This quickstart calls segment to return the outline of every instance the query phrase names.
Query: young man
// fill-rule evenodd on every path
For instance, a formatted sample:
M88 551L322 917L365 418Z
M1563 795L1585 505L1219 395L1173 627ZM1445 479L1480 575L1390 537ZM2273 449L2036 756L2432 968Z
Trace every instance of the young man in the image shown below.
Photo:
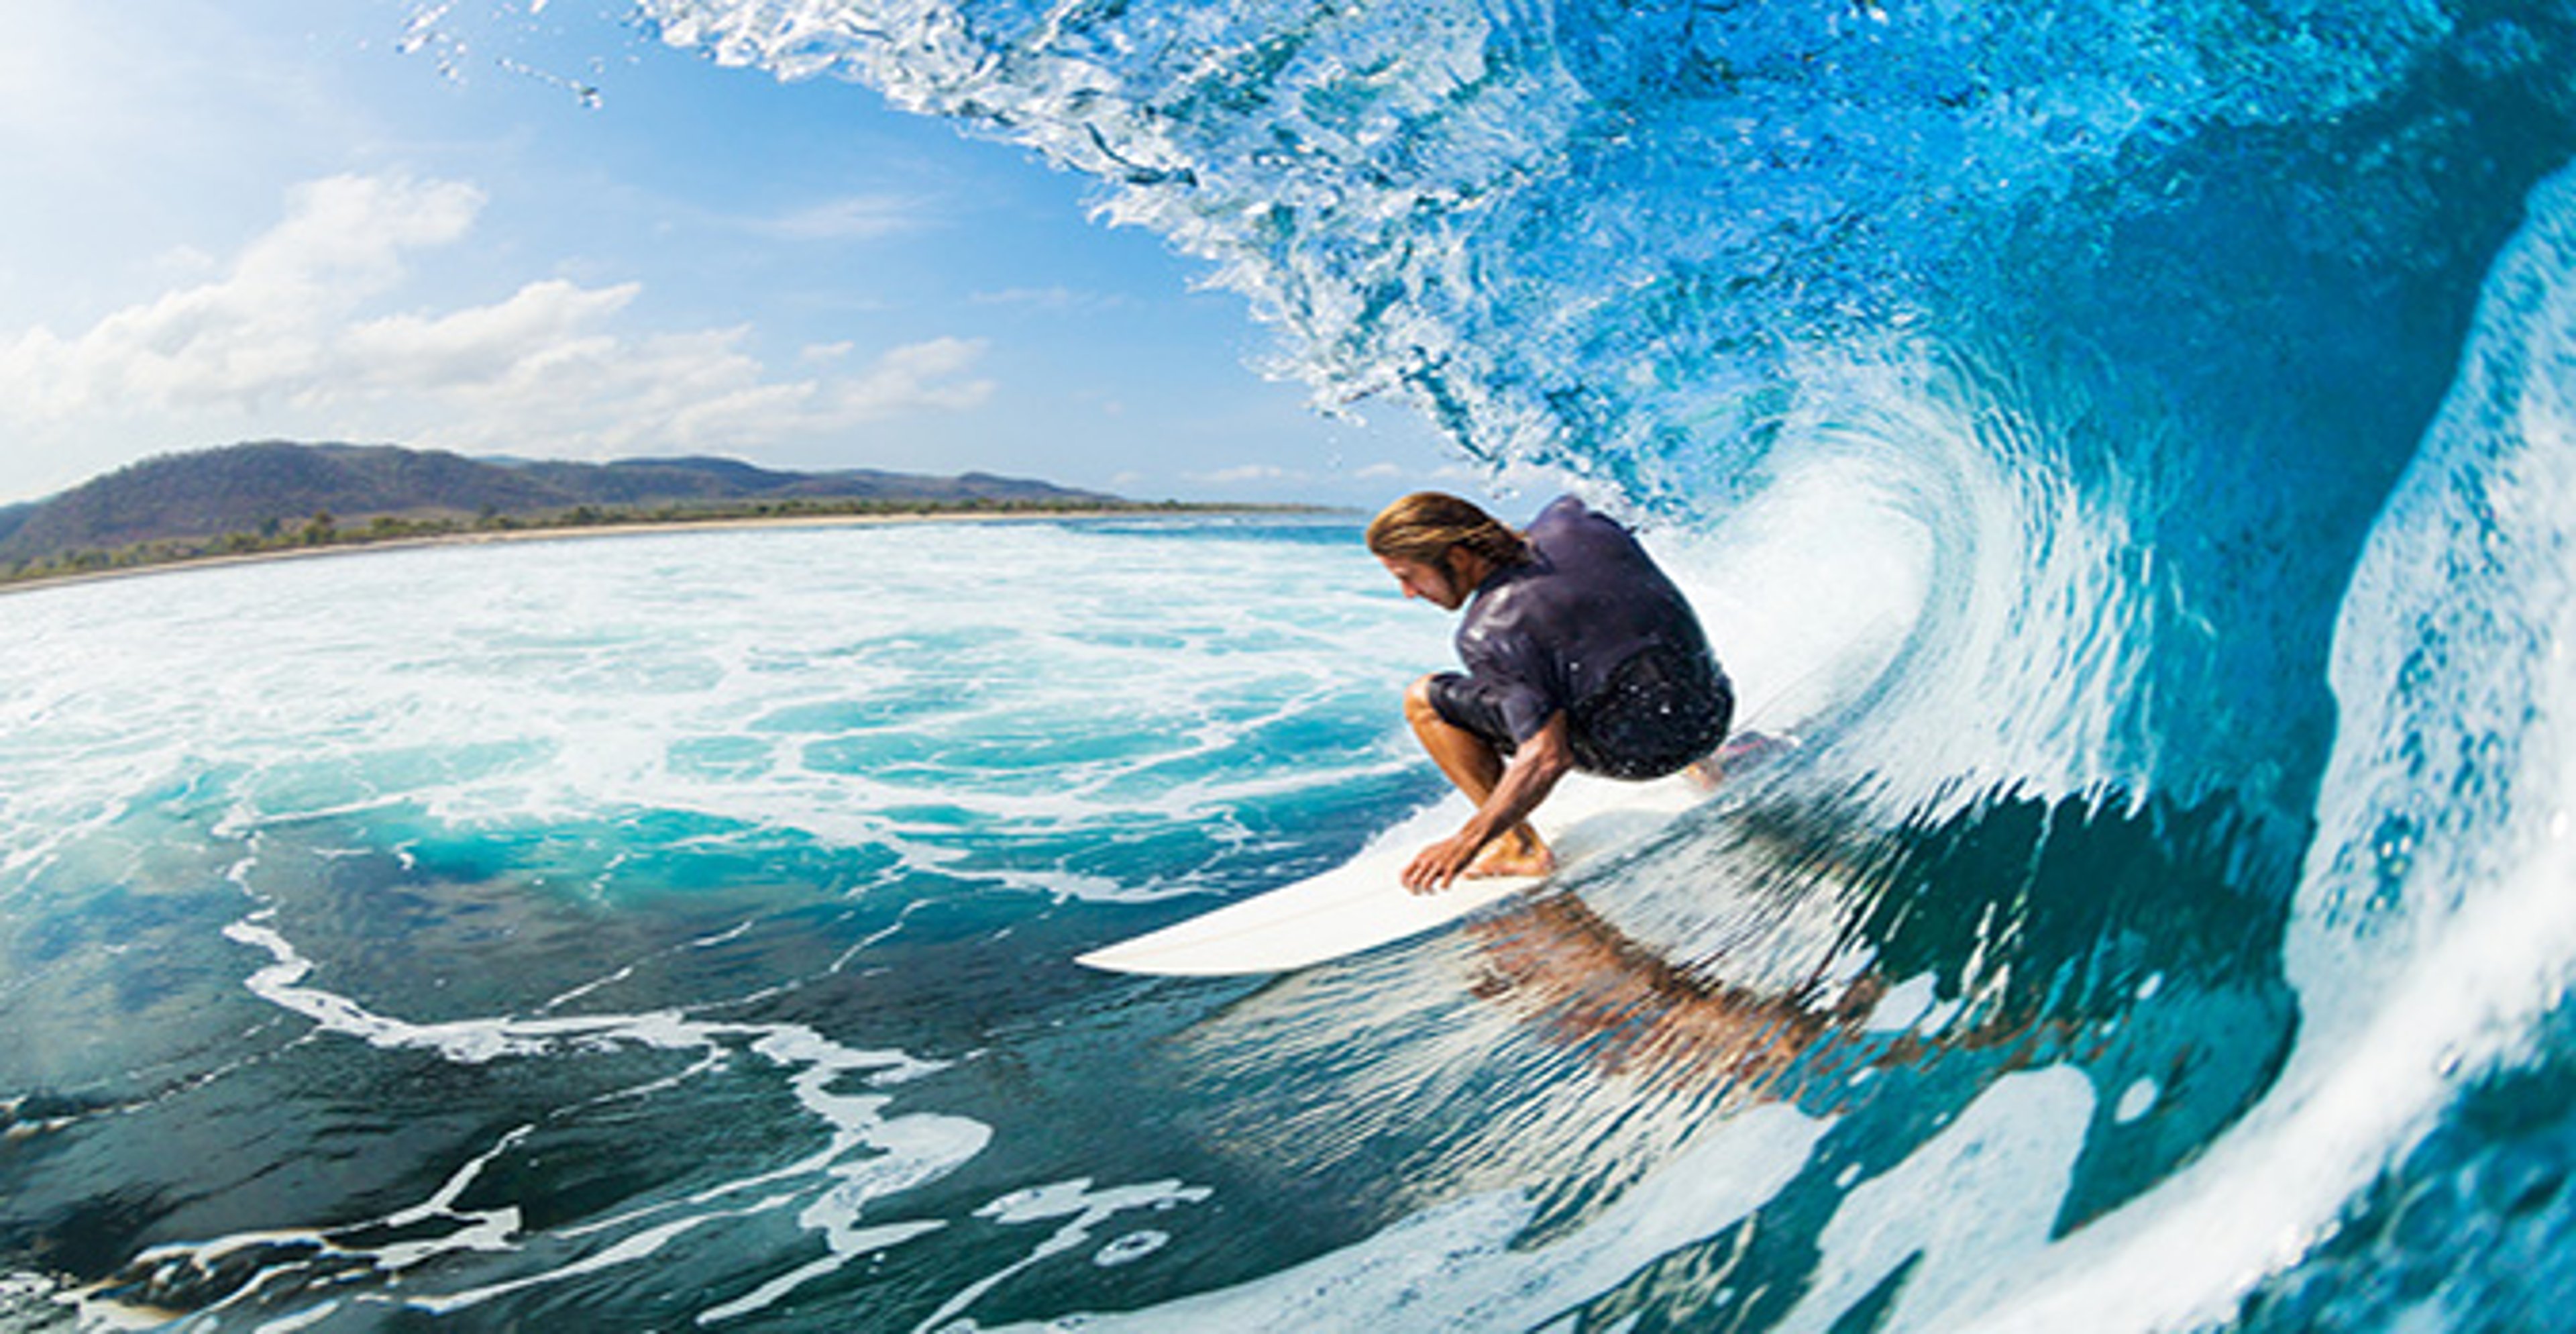
M1466 609L1454 642L1466 672L1428 675L1412 684L1404 702L1409 723L1439 767L1478 807L1459 833L1421 851L1404 871L1404 883L1417 894L1444 889L1458 877L1543 874L1553 868L1553 855L1526 821L1571 768L1628 780L1659 777L1704 761L1725 738L1733 707L1732 691L1687 601L1624 527L1568 496L1550 503L1523 532L1514 532L1468 500L1426 491L1388 505L1368 526L1366 543L1409 597L1421 597L1446 610Z

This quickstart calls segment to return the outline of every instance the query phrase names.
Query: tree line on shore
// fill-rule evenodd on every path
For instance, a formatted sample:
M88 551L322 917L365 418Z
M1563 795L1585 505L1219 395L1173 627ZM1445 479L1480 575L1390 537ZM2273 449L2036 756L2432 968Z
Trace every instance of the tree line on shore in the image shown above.
M0 507L0 585L145 568L176 563L396 542L635 524L717 522L793 517L1122 512L1213 507L1138 501L1033 480L972 473L948 477L858 469L818 473L787 472L720 457L651 457L599 463L464 457L438 450L266 441L146 458L36 503Z
M717 523L797 518L1083 514L1238 509L1246 507L1193 505L1175 501L1140 502L1109 498L1000 499L979 497L957 500L792 499L772 501L640 507L582 504L555 513L517 514L487 510L477 516L376 514L345 525L326 509L299 520L269 518L251 530L237 530L206 538L159 538L106 548L79 548L14 560L0 567L0 585L100 574L190 562L479 535L500 535L662 524Z

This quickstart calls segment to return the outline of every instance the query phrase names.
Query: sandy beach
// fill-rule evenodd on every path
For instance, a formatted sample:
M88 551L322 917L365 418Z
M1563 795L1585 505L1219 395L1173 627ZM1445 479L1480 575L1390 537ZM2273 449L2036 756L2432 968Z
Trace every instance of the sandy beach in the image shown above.
M1168 516L1204 517L1263 513L1324 512L1293 507L1136 505L1078 509L1005 511L971 510L889 513L810 514L654 520L482 530L369 540L356 539L315 546L196 557L133 566L44 576L0 584L0 595L117 579L202 570L216 567L454 546L555 541L735 530L953 523L1001 523Z

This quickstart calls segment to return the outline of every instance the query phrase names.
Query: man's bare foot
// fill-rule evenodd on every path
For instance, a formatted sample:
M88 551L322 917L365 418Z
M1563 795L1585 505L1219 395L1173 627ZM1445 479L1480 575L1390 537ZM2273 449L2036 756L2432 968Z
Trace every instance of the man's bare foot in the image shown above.
M1481 851L1462 874L1469 879L1545 876L1555 870L1555 859L1551 850L1533 835L1522 837L1507 836L1496 840Z

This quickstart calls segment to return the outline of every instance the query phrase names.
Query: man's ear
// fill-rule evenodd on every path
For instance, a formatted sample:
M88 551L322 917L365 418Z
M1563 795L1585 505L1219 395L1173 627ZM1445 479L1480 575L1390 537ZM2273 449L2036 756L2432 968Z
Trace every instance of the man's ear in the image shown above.
M1444 574L1448 577L1453 598L1461 604L1476 590L1484 577L1492 572L1492 564L1465 546L1453 546L1444 553L1442 563Z
M1464 548L1453 546L1443 552L1440 563L1442 573L1447 582L1447 590L1453 602L1463 602L1466 593L1472 590L1472 585L1466 580L1465 573L1460 567Z

